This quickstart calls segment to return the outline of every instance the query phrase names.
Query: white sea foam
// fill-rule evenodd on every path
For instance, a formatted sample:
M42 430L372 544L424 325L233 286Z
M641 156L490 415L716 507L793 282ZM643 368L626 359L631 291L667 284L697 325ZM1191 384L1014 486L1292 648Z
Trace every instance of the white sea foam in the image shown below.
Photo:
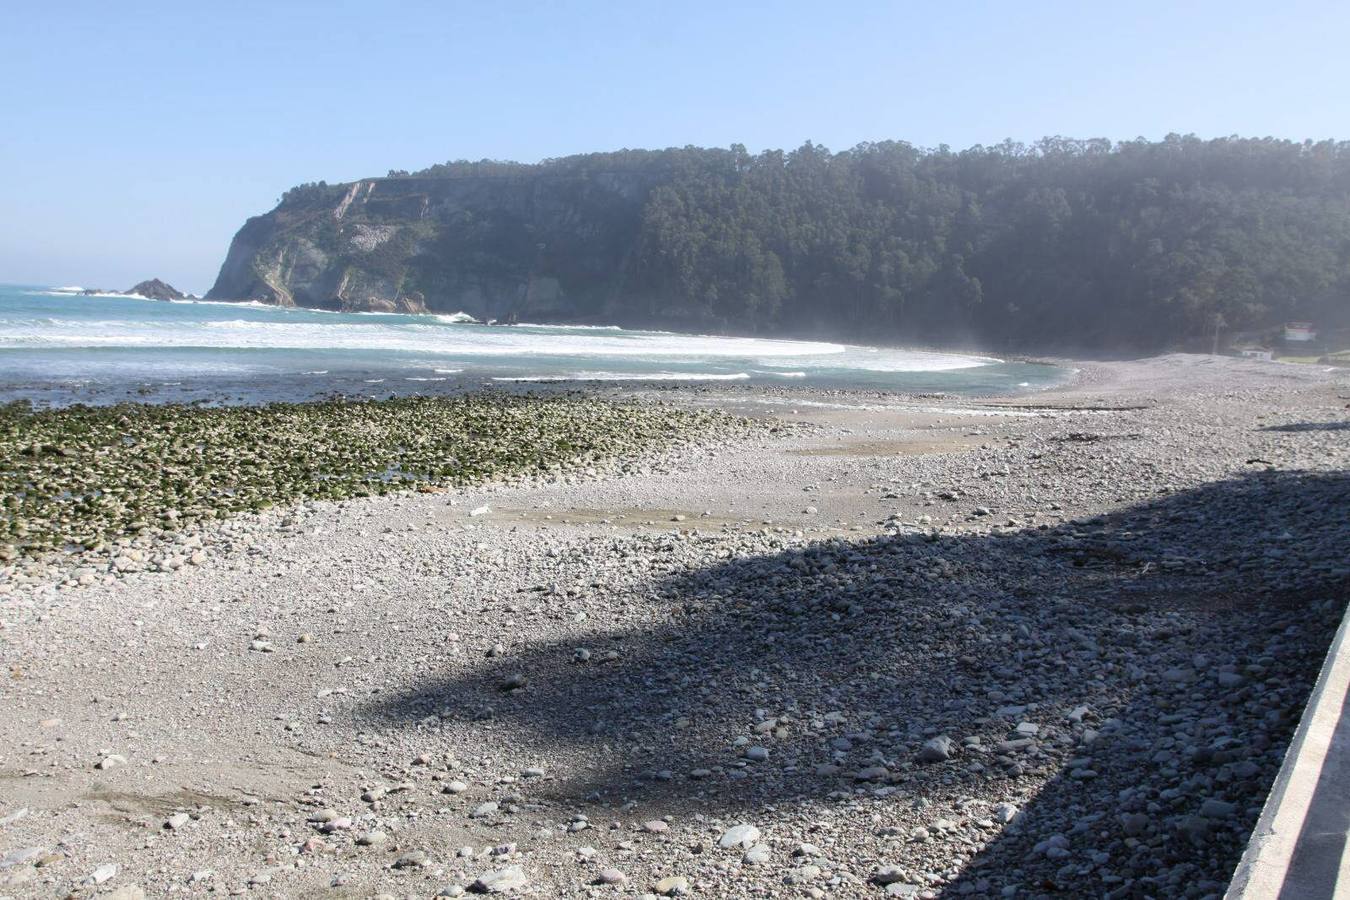
M572 331L606 331L615 332L624 330L621 326L613 325L583 325L579 324L563 325L551 325L539 323L519 323L512 327L525 328L560 328ZM658 333L656 332L632 332L636 333Z
M169 374L211 374L226 364L231 372L323 375L342 371L432 380L469 371L508 380L623 381L736 381L748 379L818 379L874 385L903 384L903 373L943 373L994 365L1000 360L979 355L896 348L873 348L828 341L803 341L626 330L608 325L570 326L523 325L490 327L471 323L461 314L419 316L387 313L358 314L195 299L169 304L121 295L114 301L60 292L72 289L0 291L0 350L30 351L8 357L6 363L37 374L55 366L97 370L104 375L152 369ZM78 353L84 350L132 350L136 353Z
M64 299L118 299L144 301L159 304L166 302L135 293L126 293L114 291L94 291L87 294L85 288L71 286L29 291L24 293L34 296L60 297ZM253 301L208 301L192 295L181 299L167 300L173 304L204 304L240 307L267 308L278 308Z
M851 403L802 399L794 399L789 402L795 407L809 407L871 411L887 411L975 417L1045 418L1053 418L1063 414L1077 414L1085 411L1075 410L1037 410L1002 407L936 406L917 406L905 404L883 404ZM751 398L751 402L767 405L782 405L785 401L780 398Z
M595 371L553 374L543 374L535 376L507 376L493 377L495 382L579 381L729 381L744 380L752 377L747 373L683 373L661 372L617 372Z
M149 299L140 295L110 291L97 291L90 293L85 293L86 289L80 288L72 289L59 288L30 292L36 295L54 296L68 298L73 295L77 297L89 297L143 300Z
M472 359L487 357L627 358L644 363L676 362L695 363L734 359L757 365L786 366L792 372L825 369L890 373L946 371L998 363L993 358L925 351L860 348L829 342L727 337L572 327L509 327L455 326L413 320L385 323L304 320L278 321L270 315L267 319L229 318L183 321L53 318L39 323L30 319L0 323L0 347L94 347L390 351Z

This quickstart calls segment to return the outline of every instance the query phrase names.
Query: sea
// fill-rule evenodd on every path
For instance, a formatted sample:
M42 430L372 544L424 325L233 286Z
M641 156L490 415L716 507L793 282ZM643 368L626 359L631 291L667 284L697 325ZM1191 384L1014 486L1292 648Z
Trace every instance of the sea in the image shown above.
M80 288L0 285L0 402L27 400L39 406L79 403L147 402L254 403L335 396L378 397L456 393L485 386L513 389L606 384L656 385L681 383L870 390L961 395L1010 393L1054 386L1069 377L1062 367L969 354L810 341L686 334L595 326L478 324L463 315L344 313L201 300L161 301L120 294L82 294Z

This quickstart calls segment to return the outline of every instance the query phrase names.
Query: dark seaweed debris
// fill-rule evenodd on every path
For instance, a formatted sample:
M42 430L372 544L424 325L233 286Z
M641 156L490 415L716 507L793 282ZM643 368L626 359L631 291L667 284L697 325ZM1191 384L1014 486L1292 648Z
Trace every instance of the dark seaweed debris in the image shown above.
M459 486L510 477L554 473L661 449L738 423L722 413L570 397L479 395L466 397L284 403L255 407L202 408L178 405L79 406L36 412L25 403L0 406L0 560L39 555L52 551L98 549L112 539L158 531L172 532L204 520L306 499L344 499L430 486Z

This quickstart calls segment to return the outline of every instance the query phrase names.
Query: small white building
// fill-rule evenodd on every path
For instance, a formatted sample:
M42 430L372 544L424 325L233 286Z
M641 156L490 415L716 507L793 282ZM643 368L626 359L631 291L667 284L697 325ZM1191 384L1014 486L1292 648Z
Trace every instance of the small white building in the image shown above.
M1250 348L1240 350L1240 353L1243 358L1255 359L1267 361L1273 360L1273 351L1263 348Z

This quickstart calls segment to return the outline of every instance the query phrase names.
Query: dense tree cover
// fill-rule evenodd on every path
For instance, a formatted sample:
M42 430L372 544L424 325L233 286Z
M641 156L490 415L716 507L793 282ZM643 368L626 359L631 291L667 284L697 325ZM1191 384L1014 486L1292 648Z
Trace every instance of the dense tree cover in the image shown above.
M639 286L659 301L697 304L732 323L796 329L826 325L846 333L874 332L940 338L966 335L1016 346L1169 346L1209 336L1218 324L1227 334L1292 318L1344 323L1350 310L1350 144L1171 137L1159 143L1047 140L1035 144L924 152L903 143L866 144L836 155L809 143L790 153L709 152L705 166L654 189L644 211Z
M343 185L329 185L324 181L300 184L287 190L282 196L279 202L284 205L295 205L327 201L342 191L344 187Z
M971 339L1002 348L1182 346L1291 319L1307 319L1328 325L1350 324L1350 143L1228 138L1209 140L1173 135L1159 142L1047 139L1028 145L923 150L902 142L867 143L837 154L809 142L791 152L693 148L589 154L528 165L487 160L451 162L415 173L391 172L390 179L499 177L553 184L583 207L585 228L542 233L507 209L465 212L422 245L412 267L432 297L436 278L453 280L478 272L556 277L571 297L605 297L631 321L682 323L729 330L915 340ZM584 187L619 175L641 185L639 194L623 199ZM338 187L315 185L301 189L317 200Z
M692 174L725 165L725 160L737 150L744 156L744 148L738 145L731 151L690 146L657 150L627 149L609 152L601 152L546 159L534 164L485 159L477 161L459 160L434 165L416 172L389 170L388 178L417 177L550 176L561 177L630 172L656 177Z

